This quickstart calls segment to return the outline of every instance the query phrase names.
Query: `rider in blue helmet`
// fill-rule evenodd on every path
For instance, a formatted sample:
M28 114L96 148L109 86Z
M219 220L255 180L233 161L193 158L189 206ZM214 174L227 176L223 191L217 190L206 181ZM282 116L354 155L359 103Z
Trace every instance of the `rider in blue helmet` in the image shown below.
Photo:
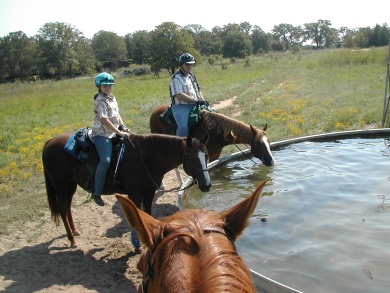
M113 76L106 72L104 72L97 75L95 79L95 84L98 90L94 97L94 111L95 115L92 130L91 139L94 143L98 152L100 160L97 167L94 180L94 187L92 193L92 197L97 205L102 206L105 204L101 197L105 183L106 174L111 162L112 148L112 140L113 136L130 137L130 130L126 127L119 113L119 108L116 98L112 92L112 87L115 83Z
M189 128L188 124L190 111L194 108L196 104L201 105L205 103L199 84L195 76L191 71L193 66L195 63L195 58L189 53L184 53L179 57L180 69L172 76L169 87L172 100L172 112L178 127L176 131L176 135L181 136L188 136Z

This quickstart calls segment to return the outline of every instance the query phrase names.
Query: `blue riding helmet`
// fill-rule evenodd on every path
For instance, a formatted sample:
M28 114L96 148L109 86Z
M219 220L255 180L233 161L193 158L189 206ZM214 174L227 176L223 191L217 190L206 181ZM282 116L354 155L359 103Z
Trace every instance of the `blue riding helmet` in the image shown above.
M95 77L95 83L96 87L98 87L102 85L113 85L115 84L114 77L110 74L106 72L103 72L99 74Z
M181 64L185 64L183 63L189 64L193 64L195 63L195 59L192 55L188 53L186 53L182 54L179 58L180 65Z

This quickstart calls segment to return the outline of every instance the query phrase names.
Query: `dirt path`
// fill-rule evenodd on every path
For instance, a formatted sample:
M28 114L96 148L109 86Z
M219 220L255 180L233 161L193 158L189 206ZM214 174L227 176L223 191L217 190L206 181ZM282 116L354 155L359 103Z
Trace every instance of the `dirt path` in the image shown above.
M14 227L14 234L0 238L0 292L13 292L18 293L41 292L51 293L58 292L114 292L118 293L123 292L129 293L136 292L141 280L141 276L136 267L139 256L134 254L130 238L129 225L125 219L115 196L102 196L108 204L104 207L100 207L88 200L88 194L79 188L74 197L72 205L74 220L82 234L77 238L79 247L75 249L69 248L69 242L66 237L63 223L57 228L51 219L49 210L45 211L45 215L37 222L27 222L25 227ZM155 202L152 209L154 217L159 218L165 217L178 211L177 200L179 185L174 170L165 175L166 191L158 191L155 198ZM44 190L41 196L45 196ZM188 177L184 175L184 180Z

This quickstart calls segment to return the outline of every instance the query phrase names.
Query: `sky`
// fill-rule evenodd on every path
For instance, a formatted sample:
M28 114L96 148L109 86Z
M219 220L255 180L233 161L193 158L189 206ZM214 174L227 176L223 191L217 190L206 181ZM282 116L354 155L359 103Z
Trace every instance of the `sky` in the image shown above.
M113 32L121 36L141 30L151 31L164 22L173 22L181 27L191 24L198 24L210 31L215 26L222 27L230 23L236 23L249 22L252 26L257 25L266 32L271 32L274 26L284 23L296 26L316 22L320 19L329 20L334 28L347 27L351 29L361 27L373 27L377 24L382 25L386 23L390 26L390 5L385 1L380 0L362 1L338 0L317 1L309 0L241 0L236 1L204 0L183 1L161 0L125 0L121 1L95 0L0 0L0 38L12 32L22 31L29 37L33 37L44 24L57 22L69 24L83 33L85 37L90 38L101 30Z

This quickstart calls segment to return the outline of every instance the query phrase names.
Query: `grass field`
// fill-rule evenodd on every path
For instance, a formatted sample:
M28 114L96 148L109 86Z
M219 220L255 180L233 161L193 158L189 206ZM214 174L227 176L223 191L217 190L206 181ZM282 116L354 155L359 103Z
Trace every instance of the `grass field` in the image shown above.
M386 79L388 47L363 50L340 50L303 51L296 54L288 53L274 53L251 58L248 67L243 59L232 63L225 70L218 65L210 68L205 60L194 69L206 100L213 104L235 96L234 104L219 111L247 123L261 127L268 122L268 132L272 140L276 141L301 136L343 130L370 128L377 128L381 126ZM7 222L21 220L39 215L41 210L47 209L46 198L29 193L30 188L44 189L42 172L41 153L44 142L52 136L65 132L75 132L78 128L91 125L93 118L93 95L96 90L92 76L70 80L29 83L0 84L0 116L2 120L0 127L0 233L7 233ZM118 100L122 117L134 133L149 133L149 119L151 111L158 105L170 102L168 86L170 77L165 71L159 76L150 75L138 77L121 77L123 70L113 73L117 81L113 91ZM224 155L237 150L234 146L224 149ZM22 205L30 207L28 211Z

